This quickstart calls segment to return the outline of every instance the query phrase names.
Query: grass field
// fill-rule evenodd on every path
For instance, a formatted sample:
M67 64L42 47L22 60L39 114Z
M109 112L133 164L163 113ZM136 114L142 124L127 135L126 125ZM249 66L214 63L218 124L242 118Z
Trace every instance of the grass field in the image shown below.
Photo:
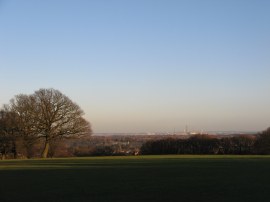
M112 157L72 158L63 159L33 160L10 160L0 161L0 202L11 201L83 201L96 202L123 201L127 202L132 201L161 201L202 202L206 201L225 202L244 202L254 201L265 202L270 201L270 156L187 156L185 155L179 156L171 155L167 156Z

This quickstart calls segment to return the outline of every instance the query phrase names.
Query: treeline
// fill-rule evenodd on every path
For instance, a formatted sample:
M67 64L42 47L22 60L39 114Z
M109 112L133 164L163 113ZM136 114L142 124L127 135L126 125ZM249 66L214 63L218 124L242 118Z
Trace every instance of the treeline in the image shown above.
M180 139L168 138L160 140L152 140L144 143L141 148L140 154L144 155L167 154L241 154L270 154L270 127L268 129L256 135L241 135L237 136L229 137L218 138L217 136L203 135L194 135L187 139Z

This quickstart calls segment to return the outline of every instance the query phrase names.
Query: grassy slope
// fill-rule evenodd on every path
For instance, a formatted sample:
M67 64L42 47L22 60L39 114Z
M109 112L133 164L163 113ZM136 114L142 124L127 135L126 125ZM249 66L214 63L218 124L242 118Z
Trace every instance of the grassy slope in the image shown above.
M270 160L269 156L184 156L154 156L132 157L111 157L89 158L54 159L42 160L14 160L0 161L0 201L95 201L181 201L185 202L208 201L229 202L270 201Z

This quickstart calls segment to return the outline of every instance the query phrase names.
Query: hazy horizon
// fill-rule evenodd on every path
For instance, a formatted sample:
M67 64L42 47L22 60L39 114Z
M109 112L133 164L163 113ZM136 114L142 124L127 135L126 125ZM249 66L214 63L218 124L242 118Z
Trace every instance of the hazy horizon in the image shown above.
M270 1L235 0L221 1L208 0L204 1L150 0L126 1L122 0L108 1L68 1L0 0L0 63L1 85L0 107L18 94L30 94L41 88L52 88L57 89L77 103L85 112L85 118L91 122L94 133L151 132L183 131L186 125L193 130L216 131L261 131L270 126L270 84L269 80L270 70Z

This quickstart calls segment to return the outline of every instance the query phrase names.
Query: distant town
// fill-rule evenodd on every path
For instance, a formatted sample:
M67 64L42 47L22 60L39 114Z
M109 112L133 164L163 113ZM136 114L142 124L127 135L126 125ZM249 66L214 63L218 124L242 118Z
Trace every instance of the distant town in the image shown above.
M159 135L166 136L175 135L179 135L184 136L201 134L216 135L233 135L237 134L248 135L248 134L252 135L257 133L260 131L202 131L204 130L198 131L194 130L194 131L173 132L146 132L122 133L112 133L114 132L108 133L94 133L91 135L96 136L121 136L132 135L130 136L142 135L140 136L151 135L157 136Z

